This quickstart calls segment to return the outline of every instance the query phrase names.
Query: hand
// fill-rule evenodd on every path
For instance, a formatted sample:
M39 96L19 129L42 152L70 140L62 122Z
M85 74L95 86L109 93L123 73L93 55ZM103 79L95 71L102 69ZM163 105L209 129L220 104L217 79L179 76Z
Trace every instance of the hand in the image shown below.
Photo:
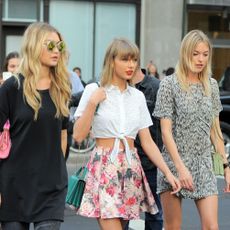
M171 193L172 194L174 194L180 191L181 187L180 181L175 177L174 176L171 172L167 175L165 175L168 181L171 185L173 190Z
M230 192L230 170L228 166L227 169L226 167L224 171L225 183L225 187L223 191L223 192L228 193Z
M100 87L96 89L93 93L90 98L91 103L95 104L96 107L101 101L102 101L106 99L106 92L104 88L102 87Z
M194 188L193 179L191 174L187 168L186 166L185 168L184 164L178 171L179 175L179 178L182 188L192 191L194 190Z

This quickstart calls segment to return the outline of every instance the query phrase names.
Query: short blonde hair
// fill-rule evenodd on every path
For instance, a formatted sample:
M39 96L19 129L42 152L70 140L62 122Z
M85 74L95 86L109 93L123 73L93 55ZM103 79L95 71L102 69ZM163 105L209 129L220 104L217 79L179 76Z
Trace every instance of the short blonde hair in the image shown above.
M112 84L111 83L114 69L113 68L114 59L118 56L118 57L122 57L136 59L139 64L139 50L136 44L124 38L115 38L108 47L104 58L103 67L101 77L101 85L103 86Z
M212 73L211 69L212 51L212 47L209 38L202 31L198 30L192 30L184 37L181 44L179 56L179 60L175 69L176 75L181 86L184 90L188 91L189 87L187 80L187 76L192 67L192 61L193 53L196 47L199 43L204 43L208 46L209 50L208 59L207 65L204 68L199 74L198 72L198 77L202 84L204 89L205 95L209 95L210 93L210 84L209 77L210 77Z

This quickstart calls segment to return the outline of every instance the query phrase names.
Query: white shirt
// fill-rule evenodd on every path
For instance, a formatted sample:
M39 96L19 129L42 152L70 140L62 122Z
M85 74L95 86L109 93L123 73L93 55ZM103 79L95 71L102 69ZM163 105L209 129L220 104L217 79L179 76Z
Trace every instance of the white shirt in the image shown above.
M123 141L128 162L130 163L130 153L129 146L125 137L135 139L138 132L141 129L151 126L152 122L147 106L144 94L140 91L135 88L128 85L125 91L121 92L118 87L113 85L105 87L106 95L106 99L100 103L97 111L94 116L92 124L92 133L95 138L115 138L115 143L111 155L111 160L113 161L117 155L119 151L119 144L120 140ZM78 107L74 115L75 119L81 116L86 107L91 95L98 87L96 83L93 83L86 86L81 99Z

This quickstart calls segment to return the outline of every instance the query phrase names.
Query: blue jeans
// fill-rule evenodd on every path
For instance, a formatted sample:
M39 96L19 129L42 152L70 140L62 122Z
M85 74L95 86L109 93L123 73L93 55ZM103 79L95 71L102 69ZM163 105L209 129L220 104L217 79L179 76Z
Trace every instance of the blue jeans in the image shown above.
M34 224L34 230L59 230L60 228L61 223L60 221L50 220L46 220L48 221L36 222ZM30 223L19 222L2 222L2 230L29 230Z
M146 171L145 172L146 177L153 195L159 211L157 214L153 215L149 213L145 213L145 230L162 230L163 226L163 216L162 207L160 202L160 198L158 194L156 194L157 182L157 170L155 167L154 169ZM125 230L128 230L129 228L129 224L127 224L125 228Z

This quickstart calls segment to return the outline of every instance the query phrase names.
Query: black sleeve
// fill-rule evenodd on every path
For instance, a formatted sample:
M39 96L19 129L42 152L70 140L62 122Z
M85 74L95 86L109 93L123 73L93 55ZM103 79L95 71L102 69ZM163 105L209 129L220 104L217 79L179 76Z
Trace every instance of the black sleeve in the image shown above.
M69 120L69 117L63 117L62 120L62 130L67 129Z
M77 107L80 101L81 97L83 93L83 91L81 91L77 93L72 95L71 98L69 107Z

